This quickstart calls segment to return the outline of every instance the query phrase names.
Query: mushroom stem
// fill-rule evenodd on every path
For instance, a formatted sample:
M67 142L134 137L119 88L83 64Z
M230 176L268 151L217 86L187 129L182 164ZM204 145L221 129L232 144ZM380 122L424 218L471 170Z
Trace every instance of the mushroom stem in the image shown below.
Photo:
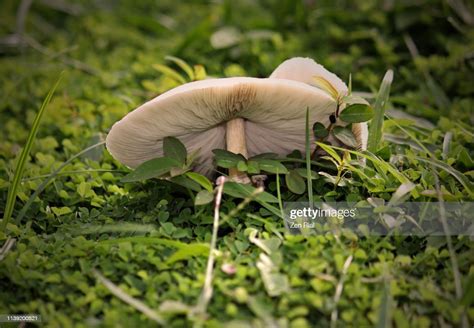
M240 154L247 158L247 151L245 135L245 123L243 118L234 118L226 123L226 144L227 150L233 153ZM243 183L250 183L250 180L246 173L242 172L235 168L229 168L229 176L232 180Z
M245 124L244 119L240 118L234 118L226 123L226 142L227 150L237 154L241 154L245 157L247 157L247 152L245 136Z

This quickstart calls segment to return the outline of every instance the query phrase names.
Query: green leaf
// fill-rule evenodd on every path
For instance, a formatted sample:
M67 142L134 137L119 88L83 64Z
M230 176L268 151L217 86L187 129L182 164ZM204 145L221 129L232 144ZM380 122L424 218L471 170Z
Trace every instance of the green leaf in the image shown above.
M182 175L190 170L189 168L186 168L172 167L169 173L170 177L172 177Z
M342 98L342 102L346 104L346 105L361 104L369 105L368 101L365 99L359 96L351 94L347 95Z
M229 181L225 183L224 188L224 193L236 198L247 198L255 192L256 188L250 185L239 184L239 183ZM278 199L271 194L266 192L262 192L256 196L255 200L270 203L278 203Z
M370 105L364 104L354 104L348 106L340 113L339 118L343 121L349 123L357 123L369 121L374 115L373 109Z
M318 122L315 122L313 126L313 131L314 137L318 139L327 137L329 133L327 129L322 123Z
M377 151L379 143L382 139L382 131L385 112L385 107L389 97L390 89L391 84L393 79L393 70L388 70L385 75L382 82L374 105L374 109L375 115L372 121L369 129L368 146L368 150L373 153Z
M302 194L305 192L306 188L306 184L302 177L296 171L292 170L286 175L286 184L289 190L296 194Z
M265 159L254 159L258 164L260 169L269 173L278 174L284 174L288 173L288 171L286 167L278 161L277 160Z
M358 147L358 143L354 135L350 129L346 127L336 126L332 131L333 134L336 139L343 143L343 144L352 148L356 148Z
M77 192L81 198L86 198L91 190L92 190L91 185L92 184L82 181L77 187Z
M248 168L246 162L247 161L239 161L237 164L237 169L241 172L246 172Z
M163 222L165 223L161 223L162 228L166 235L172 236L171 235L178 229L170 222Z
M197 206L201 205L205 205L210 203L213 201L214 197L213 193L208 191L209 190L202 190L196 195L194 204Z
M383 160L388 161L389 161L391 154L391 150L389 146L388 145L378 149L378 150L375 155L382 158Z
M163 140L163 146L164 156L175 160L181 164L181 166L184 166L186 161L187 156L187 152L185 147L183 143L178 139L174 137L165 137Z
M211 181L206 177L198 173L192 172L187 172L186 175L188 177L196 182L208 191L211 192L213 192L213 187Z
M274 153L262 153L249 158L249 160L266 159L274 159L278 158L278 155Z
M259 174L260 172L260 168L257 161L252 160L248 160L247 163L247 172L250 174Z
M137 167L134 171L130 173L121 179L121 182L132 182L139 181L161 176L165 174L170 172L173 167L180 167L180 163L174 159L166 157L152 159L143 163Z
M187 173L188 174L192 172L187 172L186 175L183 175L172 177L169 181L176 184L186 188L194 191L197 192L201 191L201 187L200 184L190 178L187 177Z
M458 154L456 159L466 167L469 168L474 168L474 162L470 155L466 149L467 148L462 148Z
M225 168L233 168L237 166L239 161L246 161L245 157L243 155L239 154L235 154L226 150L218 149L214 149L213 152L215 155L216 165Z
M292 170L293 171L297 172L302 178L306 179L307 178L308 170L307 172L306 168L297 168ZM318 178L318 173L314 171L311 170L310 173L311 177L313 180Z
M52 212L57 216L60 216L72 213L72 212L71 208L67 207L51 207Z

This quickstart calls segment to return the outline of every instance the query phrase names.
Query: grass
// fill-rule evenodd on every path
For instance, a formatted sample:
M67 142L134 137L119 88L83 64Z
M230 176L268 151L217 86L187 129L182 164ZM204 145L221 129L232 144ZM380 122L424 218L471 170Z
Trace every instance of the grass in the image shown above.
M10 187L7 196L7 200L1 225L1 230L5 231L14 209L18 188L24 173L24 169L40 126L41 120L48 105L53 95L61 80L61 76L48 93L45 98L35 118L25 145L19 156Z
M0 313L39 313L47 327L104 327L167 326L242 327L265 326L294 327L363 326L421 327L470 326L474 321L473 239L464 235L438 236L404 235L393 229L385 236L376 236L369 222L361 222L357 230L336 230L324 224L294 235L283 218L284 203L313 201L344 202L377 206L378 210L397 210L410 202L437 202L441 215L435 215L427 204L419 216L405 219L400 228L411 226L454 228L457 222L449 211L452 200L469 207L473 200L474 134L472 115L474 100L472 49L474 35L468 17L441 0L406 4L401 2L377 3L318 1L165 1L77 2L79 9L49 7L47 2L33 4L27 16L25 30L28 43L22 49L5 46L4 37L14 32L17 1L1 1L0 40L0 91L0 211L8 220L7 229L0 231ZM187 171L173 183L163 178L125 182L128 169L113 159L100 143L112 125L132 109L178 84L207 77L268 76L283 60L293 56L310 56L345 80L350 75L351 92L369 100L376 115L370 123L369 152L349 150L322 142L317 147L328 154L313 160L307 156L311 122L305 121L306 145L291 157L255 159L252 169L266 168L265 190L226 182L217 216L212 200L214 186L204 177ZM182 148L169 138L167 156L189 164ZM51 93L60 71L67 69L59 92ZM43 113L39 123L38 107Z
M305 127L305 148L306 170L307 187L308 195L308 203L310 207L313 207L313 200L314 202L313 193L312 180L311 165L310 160L311 162L311 155L310 140L311 142L310 133L309 110L309 109L306 110Z
M393 79L393 70L388 70L385 74L383 79L375 101L374 107L375 115L371 122L369 131L368 146L368 150L374 153L378 150L378 145L379 145L383 135L382 131L385 114L385 108L387 103L389 99L390 89Z

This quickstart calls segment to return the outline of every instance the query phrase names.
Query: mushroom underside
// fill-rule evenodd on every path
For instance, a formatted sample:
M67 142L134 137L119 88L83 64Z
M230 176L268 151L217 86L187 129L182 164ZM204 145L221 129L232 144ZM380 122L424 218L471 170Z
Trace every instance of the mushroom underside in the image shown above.
M300 150L303 154L305 150L305 134L304 123L297 128L289 129L277 129L260 124L247 120L242 119L244 134L245 132L244 147L245 151L238 151L239 147L242 147L242 143L233 144L236 148L229 147L226 143L227 135L226 131L227 123L224 123L202 133L191 133L179 136L176 136L186 147L189 153L197 151L198 155L196 162L195 170L207 176L211 176L216 172L212 154L212 149L226 149L232 152L241 154L248 158L264 153L274 153L280 156L285 156L295 150ZM365 124L354 124L352 129L354 134L359 142L359 147L364 148L363 139L359 139L359 135L363 134ZM153 155L147 154L147 160L158 157L163 156L161 142L157 142L157 152ZM311 136L311 151L315 149L314 137Z

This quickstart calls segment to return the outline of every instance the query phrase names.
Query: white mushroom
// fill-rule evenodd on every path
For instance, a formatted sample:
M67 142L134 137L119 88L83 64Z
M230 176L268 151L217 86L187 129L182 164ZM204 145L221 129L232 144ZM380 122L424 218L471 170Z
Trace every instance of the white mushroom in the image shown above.
M170 135L179 138L190 152L200 150L195 169L204 174L209 175L213 172L212 157L212 149L225 149L249 157L266 152L272 152L284 156L295 149L304 150L305 140L305 115L308 108L310 123L319 122L329 126L329 116L335 112L336 101L323 91L310 85L310 81L303 77L305 70L296 65L298 76L290 74L291 66L296 63L290 60L282 64L270 78L264 79L245 77L214 79L192 82L173 89L142 105L114 124L106 139L107 148L116 159L126 165L133 168L150 159L162 156L162 139ZM318 65L323 71L333 75L335 79L344 85L336 76ZM240 173L234 170L229 173L232 177Z

